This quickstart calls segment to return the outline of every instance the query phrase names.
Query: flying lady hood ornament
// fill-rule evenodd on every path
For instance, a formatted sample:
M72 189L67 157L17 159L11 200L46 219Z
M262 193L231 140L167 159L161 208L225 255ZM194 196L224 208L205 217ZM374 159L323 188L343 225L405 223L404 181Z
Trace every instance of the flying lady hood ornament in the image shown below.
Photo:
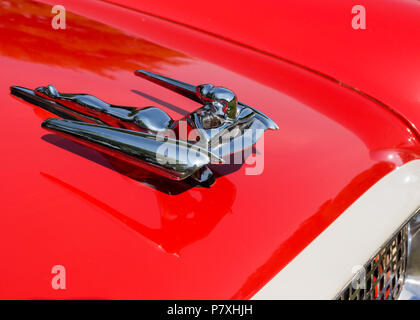
M109 104L89 94L67 94L58 92L54 86L50 85L33 90L16 86L11 86L11 94L45 109L63 118L59 119L53 118L43 121L42 127L71 139L169 178L179 180L191 177L204 186L209 186L214 183L215 177L207 165L211 163L221 163L233 153L249 148L258 141L266 129L278 129L274 121L256 109L238 101L234 93L228 89L207 84L196 86L143 70L137 70L135 74L202 104L201 107L179 120L174 120L164 111L155 107L136 108Z

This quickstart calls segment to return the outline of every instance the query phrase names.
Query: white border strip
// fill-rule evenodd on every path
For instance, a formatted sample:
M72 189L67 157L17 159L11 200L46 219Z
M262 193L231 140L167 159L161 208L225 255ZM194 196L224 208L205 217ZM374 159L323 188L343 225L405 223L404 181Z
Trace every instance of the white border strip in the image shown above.
M353 267L363 266L396 231L404 223L413 215L420 205L420 160L414 160L398 168L387 175L375 184L345 211L323 232L255 295L252 299L333 299L354 276Z

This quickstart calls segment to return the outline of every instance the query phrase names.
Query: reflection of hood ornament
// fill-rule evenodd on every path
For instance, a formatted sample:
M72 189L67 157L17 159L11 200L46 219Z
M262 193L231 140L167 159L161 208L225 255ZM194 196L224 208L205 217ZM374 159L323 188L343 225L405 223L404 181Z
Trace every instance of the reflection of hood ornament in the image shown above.
M246 149L256 143L266 129L278 129L277 125L268 117L257 110L238 101L235 95L232 91L222 87L216 87L210 84L195 86L150 72L138 70L135 74L169 89L204 105L180 120L175 121L161 109L154 107L139 108L111 105L89 94L69 94L59 93L55 87L50 85L33 90L15 86L11 87L12 94L55 114L65 119L48 119L41 123L43 127L101 151L172 179L181 180L191 176L203 186L210 186L214 181L215 177L207 165L211 163L222 163L225 158L233 153Z

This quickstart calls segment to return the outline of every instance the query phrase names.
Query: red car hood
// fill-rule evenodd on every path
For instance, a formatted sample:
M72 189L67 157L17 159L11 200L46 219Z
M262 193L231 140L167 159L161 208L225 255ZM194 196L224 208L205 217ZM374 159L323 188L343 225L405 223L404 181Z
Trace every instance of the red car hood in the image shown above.
M352 0L324 0L321 4L311 0L260 1L256 6L239 5L235 2L213 0L210 6L221 10L205 10L200 6L194 5L196 1L169 2L165 0L145 0L140 3L135 0L108 0L108 2L119 4L182 23L197 29L206 31L234 42L257 49L264 54L288 60L324 74L376 98L405 117L416 127L420 128L419 96L420 78L420 60L418 54L420 47L420 22L420 2L416 0L369 0L362 3L366 13L366 30L356 30L352 29L352 8L357 4Z
M67 10L67 30L51 29L51 6L45 3L9 1L0 3L1 29L0 65L2 70L0 104L2 147L1 239L3 246L1 298L145 298L154 299L249 298L286 265L365 191L386 174L419 154L418 135L404 118L356 91L325 77L278 58L151 15L105 3L74 1L62 1ZM16 85L32 88L52 83L61 91L89 93L111 103L141 107L151 105L159 106L176 119L197 108L197 104L132 75L135 69L146 69L194 84L213 83L234 89L240 100L257 108L272 118L279 126L279 131L266 131L263 148L257 147L255 159L264 165L261 174L249 175L252 165L216 167L217 181L210 189L191 188L181 183L167 183L144 171L45 131L40 127L40 123L53 115L10 95L9 86ZM63 264L67 273L67 290L51 289L51 267Z

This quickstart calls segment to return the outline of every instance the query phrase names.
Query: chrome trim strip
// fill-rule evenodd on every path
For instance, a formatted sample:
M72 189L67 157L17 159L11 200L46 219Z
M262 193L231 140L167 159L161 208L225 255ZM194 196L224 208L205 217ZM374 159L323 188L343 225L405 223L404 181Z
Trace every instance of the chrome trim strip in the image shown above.
M408 243L407 270L404 285L401 293L399 297L400 300L420 300L420 213L409 222Z

